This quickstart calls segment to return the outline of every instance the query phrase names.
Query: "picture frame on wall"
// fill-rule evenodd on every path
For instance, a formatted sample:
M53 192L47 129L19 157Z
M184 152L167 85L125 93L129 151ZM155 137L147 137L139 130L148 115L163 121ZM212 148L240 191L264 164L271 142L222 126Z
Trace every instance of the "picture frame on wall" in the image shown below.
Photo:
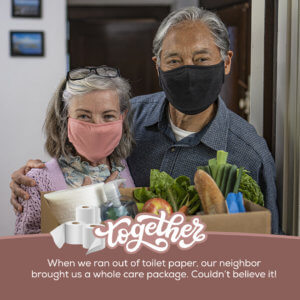
M40 31L10 31L10 52L11 56L33 57L37 56L39 57L44 56L44 32Z
M41 18L41 12L42 0L11 0L12 10L12 17L29 18Z

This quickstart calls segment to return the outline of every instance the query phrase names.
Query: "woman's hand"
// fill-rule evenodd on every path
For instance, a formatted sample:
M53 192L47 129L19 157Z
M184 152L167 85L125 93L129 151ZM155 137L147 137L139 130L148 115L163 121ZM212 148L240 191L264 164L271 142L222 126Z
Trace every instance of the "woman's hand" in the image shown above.
M114 171L110 176L110 177L107 178L105 182L106 183L110 182L111 181L116 180L119 174L119 173L118 171ZM119 188L124 188L125 186L123 183L119 185Z
M40 160L29 160L26 165L22 167L18 170L14 172L11 176L12 181L10 183L10 188L12 192L11 196L10 201L16 213L18 212L22 212L23 208L21 204L18 201L18 197L23 198L21 199L28 200L29 198L29 194L23 190L20 186L22 184L26 186L30 186L32 187L36 185L35 181L32 178L25 176L27 172L33 168L44 168L45 164Z
M114 171L105 181L105 183L107 183L116 179L117 179L119 172L118 171Z
M116 179L119 173L120 172L116 171L114 172L106 179L105 183L112 181ZM84 186L92 184L92 181L90 177L89 176L85 176L82 186Z

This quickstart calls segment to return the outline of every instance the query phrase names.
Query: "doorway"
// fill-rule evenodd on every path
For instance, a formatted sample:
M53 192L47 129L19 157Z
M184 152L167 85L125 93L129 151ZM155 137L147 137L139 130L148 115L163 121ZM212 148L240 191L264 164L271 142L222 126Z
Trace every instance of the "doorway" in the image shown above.
M129 80L132 87L132 96L153 93L161 90L157 78L156 70L152 61L152 42L155 34L161 22L171 11L171 6L167 5L161 6L74 6L68 5L68 18L70 33L68 46L70 58L70 68L89 65L102 65L117 66L121 71L121 75ZM239 108L240 99L245 99L248 86L248 77L250 73L250 7L248 1L238 5L230 3L221 6L219 1L200 1L201 6L217 12L228 28L234 56L231 73L226 79L221 94L228 107L243 118L247 119L247 110Z
M132 87L132 96L152 93L160 90L154 65L152 61L152 42L155 34L163 18L169 14L170 10L169 6L96 6L68 6L68 17L70 32L69 46L70 64L70 68L74 68L79 66L100 65L114 66L119 68L123 77L129 80Z

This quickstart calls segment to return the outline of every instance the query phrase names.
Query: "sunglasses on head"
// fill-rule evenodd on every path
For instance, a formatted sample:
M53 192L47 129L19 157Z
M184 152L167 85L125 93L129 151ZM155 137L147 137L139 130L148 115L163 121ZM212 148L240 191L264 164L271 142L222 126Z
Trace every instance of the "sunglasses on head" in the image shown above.
M102 78L111 78L120 77L120 73L118 68L110 67L103 65L102 66L95 67L97 66L86 67L82 67L71 70L67 73L67 75L66 79L75 81L76 80L80 80L88 77L92 75L96 75Z

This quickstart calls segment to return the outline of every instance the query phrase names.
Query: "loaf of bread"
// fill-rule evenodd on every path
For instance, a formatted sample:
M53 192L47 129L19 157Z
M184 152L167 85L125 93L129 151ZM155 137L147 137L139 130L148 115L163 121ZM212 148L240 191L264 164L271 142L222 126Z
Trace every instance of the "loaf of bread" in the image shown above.
M213 179L209 174L202 170L197 170L194 177L195 187L197 191L204 210L205 214L214 214L225 213L227 212L226 208L225 199L222 193Z

